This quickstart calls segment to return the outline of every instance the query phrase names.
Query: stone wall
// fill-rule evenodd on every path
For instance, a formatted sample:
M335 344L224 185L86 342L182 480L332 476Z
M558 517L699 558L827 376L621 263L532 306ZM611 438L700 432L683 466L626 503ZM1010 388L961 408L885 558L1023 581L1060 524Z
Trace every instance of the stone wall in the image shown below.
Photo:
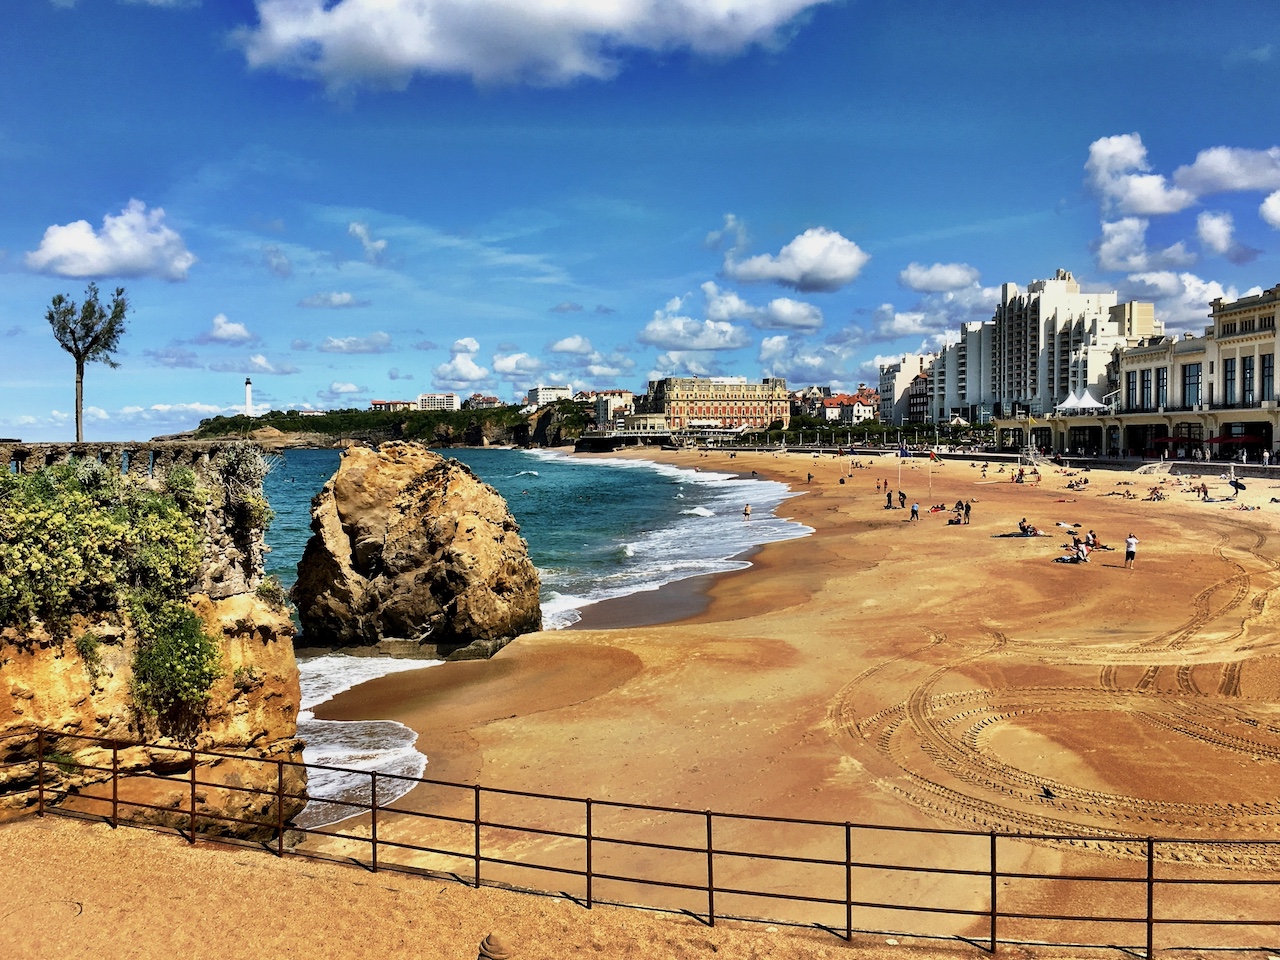
M209 482L212 462L219 452L238 440L229 439L222 441L171 441L104 443L20 443L0 441L0 463L10 472L22 473L35 472L45 467L77 459L97 460L113 470L134 478L162 480L174 466L189 466L202 482Z
M242 440L232 438L219 441L175 441L96 443L25 443L0 441L0 464L13 473L29 473L74 459L95 460L132 480L162 482L173 468L183 466L192 469L201 485L217 489L222 485L213 465L219 453ZM215 496L206 510L203 522L205 534L205 556L200 578L193 591L218 599L253 591L263 578L265 546L261 530L244 530L228 512L221 496Z

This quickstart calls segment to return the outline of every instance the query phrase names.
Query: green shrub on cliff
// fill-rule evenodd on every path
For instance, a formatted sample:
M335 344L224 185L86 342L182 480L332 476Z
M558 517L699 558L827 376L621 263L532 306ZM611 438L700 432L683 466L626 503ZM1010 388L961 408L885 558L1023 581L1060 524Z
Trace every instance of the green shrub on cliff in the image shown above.
M218 675L219 651L185 601L200 569L203 550L202 529L175 496L149 491L126 481L93 463L72 462L25 475L0 474L0 627L27 627L40 620L57 640L68 639L74 615L112 616L131 621L139 638L134 665L135 702L143 713L163 717L194 710L206 697Z
M143 713L165 721L164 727L171 730L186 728L207 700L212 686L222 674L220 652L216 643L204 631L202 623L190 608L179 602L167 601L148 603L139 598L132 606L132 619L140 640L133 661L132 690L135 704Z
M20 476L6 475L0 493L0 627L43 621L55 636L65 636L72 615L119 611L127 590L145 590L168 599L184 598L199 569L202 549L200 530L172 498L153 493L75 462Z

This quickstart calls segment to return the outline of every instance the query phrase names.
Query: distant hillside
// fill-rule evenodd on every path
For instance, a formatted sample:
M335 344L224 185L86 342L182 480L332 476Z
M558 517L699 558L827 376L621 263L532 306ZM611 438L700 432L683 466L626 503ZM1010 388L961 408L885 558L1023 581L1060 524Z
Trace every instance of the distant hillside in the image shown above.
M414 440L433 446L457 446L551 444L573 440L587 421L582 411L570 401L563 401L527 415L514 406L480 410L387 412L355 409L329 411L319 415L304 415L299 411L272 411L259 417L223 416L202 420L192 438L202 440L231 436L252 436L270 443L278 430L283 445L321 445L348 438L374 443L390 440Z

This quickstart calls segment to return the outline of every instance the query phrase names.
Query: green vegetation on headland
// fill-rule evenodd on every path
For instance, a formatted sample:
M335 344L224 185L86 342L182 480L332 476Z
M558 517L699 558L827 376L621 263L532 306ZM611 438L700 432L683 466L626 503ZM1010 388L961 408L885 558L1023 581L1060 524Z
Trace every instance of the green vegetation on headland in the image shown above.
M18 636L41 625L56 644L71 640L94 678L103 667L98 641L88 628L106 621L131 630L135 638L132 666L132 700L141 715L157 719L163 732L189 728L221 673L220 651L187 601L201 573L210 505L220 509L226 521L249 533L263 529L271 516L261 495L261 481L270 465L250 444L237 444L222 454L215 465L220 483L213 490L201 487L189 467L174 468L159 489L124 478L94 460L75 460L27 474L0 474L0 629L17 628Z
M316 434L335 439L354 438L373 441L390 440L413 440L425 443L465 443L482 438L494 443L507 436L513 443L517 434L528 429L526 418L517 407L507 406L494 409L450 411L399 411L393 412L351 409L329 411L319 414L305 414L299 410L272 411L258 417L222 416L202 420L195 432L194 439L202 440L245 435L268 426L287 434Z

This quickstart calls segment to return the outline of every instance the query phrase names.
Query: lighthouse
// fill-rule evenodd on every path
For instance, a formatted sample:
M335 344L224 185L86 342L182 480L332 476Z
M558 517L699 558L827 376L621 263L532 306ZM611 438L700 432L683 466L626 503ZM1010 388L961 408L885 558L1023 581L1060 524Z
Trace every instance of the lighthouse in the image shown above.
M253 417L252 394L252 386L251 379L247 377L245 381L245 417Z

